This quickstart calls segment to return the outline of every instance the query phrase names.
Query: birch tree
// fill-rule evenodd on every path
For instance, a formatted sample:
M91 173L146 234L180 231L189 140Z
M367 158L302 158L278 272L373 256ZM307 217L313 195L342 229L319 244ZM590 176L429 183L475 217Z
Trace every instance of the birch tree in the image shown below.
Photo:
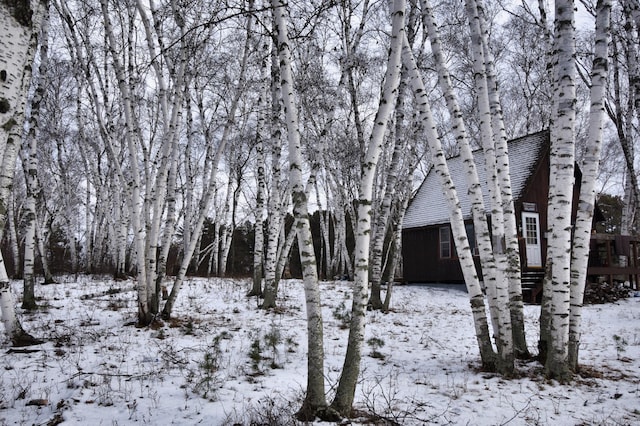
M270 47L271 71L269 91L270 98L269 118L270 172L271 183L267 202L268 220L264 271L265 277L263 309L270 309L276 306L277 293L284 266L297 232L295 226L286 234L285 218L286 212L289 207L291 197L284 194L290 178L282 175L282 130L281 117L283 109L282 94L279 59L277 45L277 33L276 38L273 42L273 48L269 45L264 46L265 50Z
M351 410L359 373L366 320L366 309L368 297L370 242L373 187L377 164L382 150L388 121L395 104L400 77L402 44L404 36L405 4L404 0L394 0L392 11L392 28L390 48L384 84L372 131L362 165L357 206L357 226L355 232L356 243L355 252L355 270L350 328L347 349L342 371L334 399L330 406L343 415L348 415Z
M496 300L489 303L493 309L494 320L497 324L495 337L499 353L505 366L513 367L513 341L508 299L507 259L505 244L505 224L502 192L500 188L502 182L499 180L496 148L493 125L494 120L490 105L487 73L486 69L488 64L484 47L487 43L482 38L487 36L482 33L478 8L474 0L467 0L466 5L471 37L471 46L479 116L481 141L485 159L485 168L487 176L487 186L491 204L491 242L493 258L495 264L494 275L486 284L488 297ZM508 177L508 165L507 163L506 173Z
M445 62L442 46L432 9L428 1L423 0L422 4L424 25L427 30L438 73L438 82L443 92L452 121L452 127L465 168L464 172L471 202L471 210L476 238L479 251L487 297L491 314L494 334L498 339L501 335L499 327L499 316L497 312L495 289L495 282L497 278L497 267L487 222L481 187L465 123L462 118L463 114L454 92L450 74ZM509 373L513 370L513 355L508 351L502 351L502 345L497 341L501 358L496 358L493 352L481 346L481 358L484 365L489 368ZM480 323L475 327L483 327L482 318L477 318ZM503 314L502 321L506 319ZM506 336L503 331L502 336Z
M449 172L445 154L436 129L436 124L433 118L426 89L409 45L405 43L403 49L403 61L408 70L410 86L417 100L421 119L425 126L426 138L429 144L434 170L440 178L443 190L450 212L450 222L467 290L469 294L476 336L479 346L479 350L483 367L491 370L495 369L496 357L489 333L489 322L487 318L483 292L476 271L465 228L463 215L458 198L455 186Z
M595 207L595 196L603 134L608 68L608 51L609 43L611 3L609 0L598 0L596 7L596 17L594 55L591 73L591 105L589 117L589 123L587 147L581 168L582 174L578 207L573 238L573 243L571 255L571 280L568 355L569 368L575 372L578 366L578 356L581 334L581 317L589 254L592 223Z
M48 9L46 11L41 30L39 52L39 69L36 86L30 101L30 114L28 122L28 131L26 135L27 153L22 156L23 168L25 172L26 190L25 212L26 220L26 225L24 248L24 266L23 270L24 290L22 308L29 310L35 310L37 306L34 293L35 283L34 265L36 246L36 229L38 225L36 218L36 202L39 185L37 175L38 165L37 152L38 130L40 114L40 108L44 93L44 79L47 66L48 48Z
M31 73L41 27L45 17L46 3L39 1L31 1L18 4L0 1L0 65L0 116L0 235L4 230L16 158L20 148L27 95L31 78ZM14 345L34 344L40 342L24 331L16 316L13 297L4 262L0 253L0 306L5 331Z
M290 44L285 16L285 5L282 0L272 0L274 19L274 29L277 35L277 50L279 55L281 84L289 150L289 176L291 187L291 196L293 201L296 231L303 273L307 319L308 346L307 385L305 399L297 415L300 420L312 420L320 412L326 409L324 378L323 324L315 254L308 216L308 202L302 175L302 160L300 134L297 110L294 94Z
M498 81L495 58L490 47L488 37L488 24L482 0L476 0L476 13L479 25L473 27L480 32L480 36L485 68L486 85L491 117L491 128L496 154L497 181L499 185L503 223L504 235L504 252L502 262L508 283L508 302L513 342L514 357L525 358L530 357L525 335L521 275L521 265L515 209L511 185L511 176L509 160L506 127L502 109L501 92L498 87Z
M550 267L551 275L549 285L543 290L551 295L548 306L550 317L548 350L545 367L547 376L561 380L567 380L569 373L568 352L570 300L571 230L572 232L571 214L574 180L575 114L576 91L575 76L575 31L574 2L570 0L557 0L555 4L554 53L554 102L552 115L550 165L550 179L548 213L550 236L548 243L547 263Z
M245 31L246 37L239 63L239 72L234 94L230 101L229 111L222 128L222 133L218 142L210 151L213 155L209 162L208 182L202 195L196 217L196 221L191 230L191 239L186 249L178 272L173 282L172 289L162 311L162 316L166 318L170 317L193 255L199 242L203 227L216 192L216 182L219 162L224 154L232 134L234 122L246 82L246 75L250 56L253 50L249 35L252 30L253 20L249 16L245 22Z

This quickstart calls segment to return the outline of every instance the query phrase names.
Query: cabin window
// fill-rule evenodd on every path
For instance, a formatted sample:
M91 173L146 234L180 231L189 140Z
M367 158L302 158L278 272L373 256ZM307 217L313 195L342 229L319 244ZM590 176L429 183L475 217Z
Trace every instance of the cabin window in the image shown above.
M451 258L451 234L449 226L439 227L440 254L440 258Z
M475 232L473 224L469 223L470 224L465 224L465 228L470 248L472 252L473 256L478 256L479 252L475 234Z

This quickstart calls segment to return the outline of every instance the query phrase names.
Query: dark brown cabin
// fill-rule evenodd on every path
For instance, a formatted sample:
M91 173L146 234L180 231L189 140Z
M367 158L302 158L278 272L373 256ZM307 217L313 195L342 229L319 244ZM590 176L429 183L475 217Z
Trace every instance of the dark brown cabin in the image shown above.
M524 296L534 301L541 287L544 270L547 246L546 238L549 179L549 131L543 131L509 141L509 146L512 192L514 200L520 247L523 287L529 293ZM402 233L403 277L404 282L423 283L435 282L446 283L457 283L464 282L449 224L449 212L438 177L431 169L412 200L406 212ZM637 286L640 269L640 242L627 238L606 237L594 234L589 272L590 280L596 282L596 276L608 278L610 283L616 276ZM476 268L481 278L481 272L471 217L471 203L467 193L462 159L458 156L448 160L449 169L456 188L465 220L470 245L474 249ZM487 194L484 154L480 149L474 153L477 170L483 189L485 207L490 215L490 201ZM576 184L574 188L574 200L578 199L581 174L576 167ZM573 202L573 219L576 214L577 203ZM597 208L596 221L602 214ZM594 248L599 255L594 256Z

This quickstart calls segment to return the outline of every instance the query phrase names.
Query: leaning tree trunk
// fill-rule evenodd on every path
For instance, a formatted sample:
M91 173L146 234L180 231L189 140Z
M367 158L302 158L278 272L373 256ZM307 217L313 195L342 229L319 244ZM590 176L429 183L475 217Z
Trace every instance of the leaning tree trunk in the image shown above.
M466 6L471 36L471 47L480 123L480 133L485 162L488 192L491 203L491 218L493 258L496 264L496 275L494 279L485 282L487 289L487 296L496 300L488 300L498 324L494 324L496 344L500 363L498 367L501 372L508 374L512 373L514 366L513 337L509 304L509 282L507 278L507 257L505 245L504 215L502 194L497 163L496 146L493 130L492 112L489 100L489 93L486 68L487 59L483 50L483 36L480 23L480 17L475 0L466 0Z
M381 291L382 277L384 270L383 260L384 258L384 244L389 228L389 219L391 216L391 210L394 200L399 192L397 186L398 176L402 163L401 159L404 152L406 152L406 140L403 136L402 128L404 119L404 84L400 82L398 100L396 106L396 126L394 138L394 148L390 165L386 179L386 189L376 217L376 225L374 228L373 242L371 250L371 293L369 301L369 306L373 309L379 310L384 308L384 304L381 298ZM393 237L389 243L389 245L393 245Z
M555 119L551 128L550 180L548 214L548 221L550 225L549 252L553 260L550 287L543 291L550 291L551 330L545 369L547 377L566 380L570 374L568 355L570 296L571 231L572 231L571 217L574 175L575 117L576 90L575 81L575 45L574 2L570 0L557 0L555 24L554 95L553 115Z
M250 52L249 37L247 36L240 62L240 69L235 93L232 98L228 116L224 126L219 144L216 148L214 156L210 163L209 181L205 189L201 200L196 222L194 227L191 231L191 239L185 250L179 270L174 280L171 291L162 310L162 318L168 318L171 316L176 300L185 278L187 271L197 247L199 246L200 238L206 217L216 193L216 180L218 164L224 152L231 133L232 126L234 122L237 109L246 79L246 70ZM248 19L246 29L248 35L251 31L252 19Z
M596 8L596 34L591 83L591 103L589 121L587 149L583 161L579 203L575 225L572 251L571 270L571 290L570 295L571 305L569 325L569 367L576 373L578 366L578 352L580 343L582 306L586 280L590 244L591 228L595 206L596 185L603 137L603 127L605 114L606 82L608 71L608 52L611 4L610 0L598 0Z
M466 233L463 216L454 183L450 175L443 150L437 132L436 125L433 119L429 105L428 95L408 42L404 42L403 61L409 72L410 85L417 99L421 120L425 125L426 139L429 143L434 169L440 178L444 195L450 211L450 222L466 286L469 296L476 334L483 368L491 371L495 369L496 355L493 349L489 332L489 327L484 300L484 295L477 275L473 258Z
M297 416L301 420L309 421L326 408L324 381L323 323L315 255L308 215L307 197L302 175L302 157L297 108L293 91L294 90L290 47L285 16L285 3L281 0L272 0L275 31L277 35L277 50L279 54L282 95L285 113L289 151L289 174L300 256L303 273L307 318L308 345L307 386L305 398Z
M355 229L355 270L350 328L346 353L342 371L334 399L331 406L342 415L348 416L351 411L359 374L365 328L369 278L369 265L373 187L377 165L382 149L390 115L393 110L400 80L402 44L405 37L404 24L405 4L404 0L394 0L392 12L392 30L389 55L380 104L374 120L374 125L362 166L357 207L357 225Z
M530 354L527 345L524 324L524 312L521 279L521 265L515 207L512 192L507 139L502 109L499 95L497 74L494 57L489 46L487 24L481 0L477 0L476 4L479 16L483 50L485 61L488 95L491 114L491 119L496 151L496 161L502 199L506 257L506 273L508 280L508 288L509 308L513 341L514 356L521 359L529 358Z
M465 177L469 191L474 228L482 267L482 271L485 283L496 279L496 265L491 244L481 186L479 180L465 125L462 118L463 114L458 104L446 63L432 9L428 0L422 0L423 18L424 25L428 30L431 47L436 64L439 84L444 94L448 109L453 122L453 130L457 140L461 157L466 167ZM495 354L491 345L488 330L486 335L478 334L482 362L485 369L496 369L496 364ZM486 319L478 316L476 322L477 333L484 333L483 329L485 325ZM470 294L475 316L475 310L480 301L472 298L476 295L475 291ZM494 286L487 286L488 290ZM490 341L487 344L486 338Z

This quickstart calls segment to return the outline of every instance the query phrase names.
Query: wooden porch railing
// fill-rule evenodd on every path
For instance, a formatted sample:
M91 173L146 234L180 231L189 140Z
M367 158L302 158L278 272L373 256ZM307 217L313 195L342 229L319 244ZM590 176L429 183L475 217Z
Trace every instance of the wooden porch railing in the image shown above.
M632 289L638 290L640 281L640 240L636 237L606 234L598 234L594 233L591 237L589 261L587 273L588 281L593 283L605 281L612 283L613 281L628 282Z

